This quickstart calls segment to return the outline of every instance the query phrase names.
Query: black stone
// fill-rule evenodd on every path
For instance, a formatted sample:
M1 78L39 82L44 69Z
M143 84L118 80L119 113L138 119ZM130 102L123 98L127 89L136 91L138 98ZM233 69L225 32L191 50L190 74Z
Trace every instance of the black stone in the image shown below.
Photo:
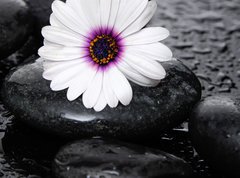
M25 170L27 174L38 175L43 178L50 178L52 161L60 147L61 147L67 143L67 141L61 138L50 135L46 133L38 132L34 128L28 127L24 123L15 121L7 126L5 134L1 141L3 150L1 150L0 146L0 151L4 151L4 155L8 157L9 159L14 160L21 169ZM14 176L17 177L28 177L26 176ZM0 133L0 140L1 138L1 131ZM18 169L15 166L14 169ZM1 171L1 166L0 169Z
M27 2L30 8L32 14L35 20L35 27L36 35L41 36L41 30L43 26L49 25L49 19L51 12L52 14L51 5L54 0L27 0Z
M29 9L26 3L22 0L1 0L0 3L0 13L1 11L0 18L0 59L2 59L6 57L15 51L22 46L27 39L28 36L31 32L31 15L29 11Z
M73 178L98 177L139 178L182 177L189 177L193 174L188 164L181 159L167 153L160 151L125 143L108 140L98 139L90 139L88 140L82 140L68 145L61 149L55 158L53 166L53 171L58 178Z
M240 112L240 98L233 98L226 96L212 96L214 97L209 97L199 103L194 110L191 116L190 123L190 131L192 138L194 144L197 150L211 165L219 174L223 173L229 176L234 177L240 177Z
M54 0L26 0L28 5L29 5L31 13L32 13L33 17L35 20L35 33L37 36L42 38L41 34L41 30L43 26L49 25L49 18L52 12L51 5ZM60 0L64 2L67 0Z
M35 60L36 58L36 54L39 48L39 44L37 39L35 37L31 36L29 36L28 40L25 42L23 46L18 49L18 50L2 60L0 60L0 83L2 83L2 81L9 72L11 70L19 65L23 63L28 63Z
M42 75L43 70L41 62L26 65L11 73L5 80L2 91L2 96L5 104L10 108L13 113L23 121L35 127L45 131L68 137L104 136L111 137L115 137L123 139L143 139L144 137L151 138L151 136L160 134L167 129L175 127L187 119L192 108L201 98L201 87L195 75L179 61L170 61L163 64L167 72L167 77L160 83L158 87L153 88L149 88L133 85L134 96L131 104L127 107L120 105L115 109L106 108L101 112L96 112L92 109L87 109L83 106L81 97L73 102L69 102L66 97L66 91L55 92L51 91L49 81L43 80Z

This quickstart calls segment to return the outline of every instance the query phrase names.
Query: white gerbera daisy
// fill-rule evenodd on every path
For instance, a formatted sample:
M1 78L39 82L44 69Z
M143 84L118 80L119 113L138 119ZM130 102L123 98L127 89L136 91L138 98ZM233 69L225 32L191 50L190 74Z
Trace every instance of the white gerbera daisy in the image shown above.
M67 0L66 3L57 0L52 3L53 14L49 17L51 26L47 26L42 29L42 34L45 38L44 42L44 46L39 49L39 54L43 60L44 70L43 77L48 80L51 80L51 89L54 91L60 91L68 88L67 97L69 101L73 101L82 95L82 99L83 103L86 108L93 108L97 111L101 111L108 105L112 108L117 107L119 101L126 106L131 102L133 95L132 89L129 80L139 85L147 87L152 87L158 85L161 79L165 78L166 72L159 62L171 60L172 56L171 50L160 42L169 36L169 31L161 27L153 27L143 28L151 19L157 7L156 1L140 0Z

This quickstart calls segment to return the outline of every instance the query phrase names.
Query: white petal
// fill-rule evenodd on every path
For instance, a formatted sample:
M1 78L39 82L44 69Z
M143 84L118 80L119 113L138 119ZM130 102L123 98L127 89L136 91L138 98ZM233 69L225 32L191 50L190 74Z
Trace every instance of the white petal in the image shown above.
M111 9L112 0L100 0L100 6L101 22L101 26L103 27L107 27L110 15Z
M94 105L94 110L97 112L99 112L103 110L107 105L107 103L104 96L103 90L102 90L99 97L97 102L95 106Z
M74 12L78 15L78 19L81 23L83 25L89 28L90 28L90 23L87 17L87 15L84 11L84 7L85 9L84 5L86 2L86 0L67 0L66 3L68 5L72 8Z
M160 62L172 60L173 54L171 50L165 45L159 42L150 44L142 45L138 45L126 46L125 51L126 49L126 54L127 52L140 53L138 54L147 56L146 55L155 60Z
M40 57L35 61L41 63L41 65L43 65L44 59Z
M42 58L44 62L43 61L43 66L44 70L48 70L52 68L53 67L57 66L59 64L65 64L67 63L64 63L69 61L59 61L61 62L57 61L50 61ZM74 59L73 61L75 61Z
M95 28L100 27L100 17L101 19L100 12L100 0L77 0L79 1L75 3L75 5L79 5L75 7L75 11L81 11L79 15L78 16L82 15L83 16L85 17L87 22L89 23L92 28ZM72 9L74 5L72 1L72 5ZM84 25L83 23L82 25Z
M86 56L86 54L85 49L77 47L60 47L48 46L44 46L39 49L38 53L42 58L53 61L63 61L76 59L81 58Z
M61 23L69 28L74 31L83 35L84 36L88 33L89 29L90 28L86 26L79 21L79 17L78 16L69 6L62 2L58 0L55 0L52 5L52 7L53 13L56 17Z
M103 72L101 71L97 71L96 75L95 76L89 85L86 91L84 92L83 97L83 103L86 108L93 108L96 104L99 97L100 93L102 89L103 77Z
M113 89L112 89L109 77L109 75L108 71L105 71L104 74L103 85L103 89L104 95L106 99L108 105L112 108L113 108L117 107L118 103L118 100L114 92L113 93Z
M42 29L42 34L46 40L47 40L54 43L66 46L84 47L86 46L86 43L87 39L81 35L79 34L75 34L68 31L60 28L58 27L51 26L47 26Z
M114 27L114 25L116 21L117 15L118 13L121 0L111 0L112 4L111 2L111 10L109 18L108 25L110 27Z
M124 37L125 37L136 32L140 30L150 21L154 14L157 8L157 3L153 0L151 1L149 1L147 6L141 15L130 25L122 32L121 36Z
M81 64L70 67L64 70L54 77L52 81L50 86L52 90L57 91L59 91L65 89L69 87L69 83L77 76L78 76L78 73L86 68L87 63L85 62L86 63L81 63Z
M148 3L148 0L122 0L120 4L120 8L118 13L117 20L115 24L115 26L119 33L123 31L125 29L133 22L137 19L144 10L146 7Z
M72 101L78 98L84 92L85 92L89 84L92 80L96 73L96 68L92 67L86 67L83 71L78 74L78 76L73 79L69 84L69 88L67 93L67 97L69 101Z
M86 61L86 59L81 58L83 59L78 59L70 61L56 62L43 61L45 62L43 64L44 68L43 77L48 80L51 80L57 75L66 69L80 64Z
M112 66L109 69L109 77L111 86L114 92L118 99L122 104L126 106L130 104L131 101L133 96L133 92L131 87L128 81L124 75L116 68L118 67Z
M65 30L69 30L73 32L71 29L61 23L56 17L53 13L50 15L50 25L56 27L60 27L60 28Z
M160 27L147 27L149 28L145 28L140 31L125 38L125 45L137 45L153 43L161 41L165 39L169 36L169 32L166 28Z
M118 67L121 72L131 81L141 86L149 87L153 87L157 85L159 82L160 81L150 79L150 78L144 76L140 73L138 72L127 64L126 62L122 60L122 61L118 63Z
M166 74L165 70L162 66L161 64L156 61L150 59L145 56L141 55L143 56L134 53L128 54L130 53L126 53L124 60L127 63L133 68L143 75L151 79L157 80L161 80L161 79L165 78Z
M47 70L57 65L57 63L62 63L66 61L60 62L55 62L51 61L41 58L43 61L43 69L46 70Z
M80 34L74 31L66 26L61 22L58 20L56 16L52 13L50 16L50 22L51 26L58 27L61 29L65 30L72 33L73 34L75 34L75 36L79 36ZM83 37L82 34L81 36Z
M45 39L44 40L43 42L44 46L48 46L59 47L63 47L63 45L57 44L49 41Z

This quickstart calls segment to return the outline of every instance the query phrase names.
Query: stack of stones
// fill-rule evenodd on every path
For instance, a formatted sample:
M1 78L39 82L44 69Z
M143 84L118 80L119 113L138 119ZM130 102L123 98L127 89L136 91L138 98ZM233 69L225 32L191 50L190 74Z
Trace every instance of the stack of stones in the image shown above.
M29 2L30 10L26 3L21 0L0 0L0 25L1 29L0 48L0 60L16 60L20 58L26 59L23 64L8 74L1 85L1 98L7 108L13 113L17 120L35 129L35 132L47 134L71 142L64 146L59 144L51 169L54 176L63 178L76 177L105 177L136 178L171 177L190 177L195 174L190 165L183 159L161 150L146 147L147 142L153 143L165 133L189 120L189 134L197 151L217 173L240 177L240 155L240 99L226 96L219 96L209 97L201 100L201 85L198 79L191 70L178 60L162 63L167 73L166 77L156 88L145 88L133 84L134 97L130 105L126 107L121 105L114 109L107 108L100 112L87 109L83 106L81 97L70 103L66 98L66 91L54 92L49 88L49 82L42 78L42 62L37 60L36 51L29 39L33 33L38 40L41 27L47 24L51 1L42 4L39 0ZM35 19L37 23L35 31L30 30ZM40 46L35 40L34 45Z

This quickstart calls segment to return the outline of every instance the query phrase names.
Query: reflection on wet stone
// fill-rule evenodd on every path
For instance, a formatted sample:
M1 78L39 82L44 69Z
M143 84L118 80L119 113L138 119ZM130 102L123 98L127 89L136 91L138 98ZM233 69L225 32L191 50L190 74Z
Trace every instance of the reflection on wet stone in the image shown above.
M192 171L189 165L182 160L174 156L161 151L143 147L141 146L119 142L112 140L108 140L100 139L94 138L96 139L82 140L70 144L62 148L57 155L54 161L53 166L53 170L56 176L56 177L67 178L73 178L77 175L80 177L108 177L131 178L135 177L142 178L149 177L147 178L162 177L188 177L192 176Z

